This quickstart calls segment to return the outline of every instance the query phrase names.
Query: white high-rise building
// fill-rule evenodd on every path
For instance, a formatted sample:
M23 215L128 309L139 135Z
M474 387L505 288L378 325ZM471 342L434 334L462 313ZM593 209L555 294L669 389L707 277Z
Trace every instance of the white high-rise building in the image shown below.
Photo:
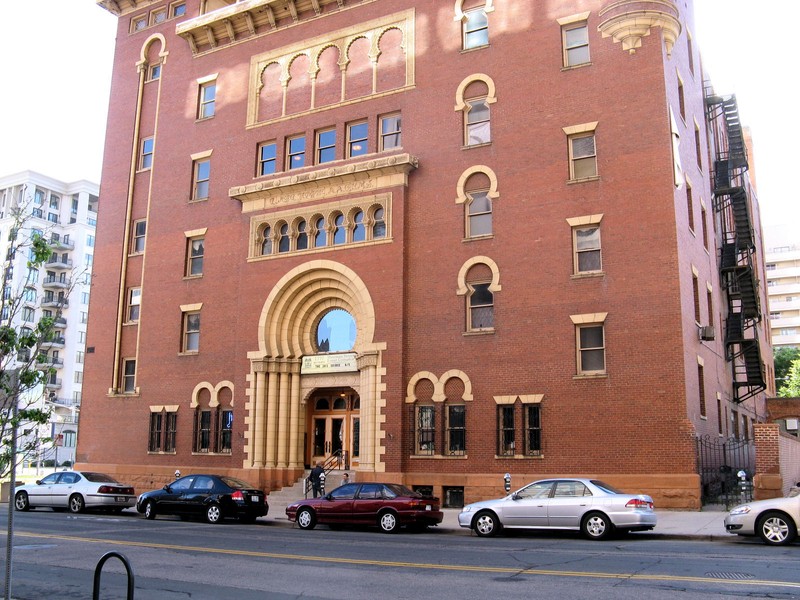
M765 238L767 247L765 257L770 324L773 345L776 350L782 347L800 347L800 237L795 226L776 226L767 229Z
M42 347L35 364L43 368L53 367L42 390L33 390L35 401L51 409L50 424L37 428L22 428L19 434L29 440L32 436L39 439L51 438L53 442L39 444L39 450L30 462L54 461L55 466L74 462L82 391L83 370L99 188L97 184L84 180L66 183L29 170L0 178L0 255L3 259L3 293L5 299L21 298L22 302L15 310L4 301L0 322L12 324L17 330L35 326L42 317L54 317L55 323L54 332ZM23 243L37 233L50 242L52 254L47 263L37 270L28 268L29 246Z

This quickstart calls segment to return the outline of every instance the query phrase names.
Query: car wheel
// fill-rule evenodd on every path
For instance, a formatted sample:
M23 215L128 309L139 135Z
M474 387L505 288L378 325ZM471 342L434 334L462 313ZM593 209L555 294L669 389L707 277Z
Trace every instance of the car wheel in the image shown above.
M309 508L302 508L298 511L296 519L298 526L302 529L307 529L309 530L314 528L316 524L316 518L314 512Z
M17 511L26 511L30 510L30 506L28 494L24 491L20 491L15 495L14 506Z
M796 526L792 520L784 514L779 512L768 512L758 518L756 529L759 536L765 543L772 545L786 545L792 542L795 538L797 534Z
M80 513L84 511L85 507L85 502L83 498L80 494L74 494L69 498L68 507L70 512L74 514Z
M499 532L501 525L497 517L494 513L488 511L484 511L477 514L473 522L473 529L478 536L485 537L490 537L495 535Z
M206 521L211 524L215 524L219 523L222 519L222 511L220 505L216 503L211 503L206 509Z
M155 519L156 515L156 508L155 503L151 500L146 502L144 509L144 515L146 519L151 520Z
M387 511L380 514L378 518L378 523L381 529L385 533L391 533L396 532L399 528L399 522L396 513L391 511Z
M581 526L583 534L588 538L594 540L602 540L610 535L614 528L609 518L604 514L597 512L592 512L585 516Z

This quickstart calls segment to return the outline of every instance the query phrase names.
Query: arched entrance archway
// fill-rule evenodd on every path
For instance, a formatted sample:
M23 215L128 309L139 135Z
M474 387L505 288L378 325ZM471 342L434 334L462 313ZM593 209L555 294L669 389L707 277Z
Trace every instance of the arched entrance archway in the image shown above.
M315 260L297 267L285 275L274 287L264 304L259 323L259 350L247 354L251 364L247 394L249 398L244 467L288 472L288 478L302 470L312 455L307 454L312 436L310 417L313 410L308 403L315 390L349 389L359 400L358 428L359 454L358 469L364 471L383 471L380 415L384 406L381 358L385 345L374 340L375 318L373 303L366 286L354 271L334 261ZM321 353L316 340L316 329L322 318L335 309L342 309L352 316L355 326L355 335L351 353ZM346 432L353 423L343 423Z

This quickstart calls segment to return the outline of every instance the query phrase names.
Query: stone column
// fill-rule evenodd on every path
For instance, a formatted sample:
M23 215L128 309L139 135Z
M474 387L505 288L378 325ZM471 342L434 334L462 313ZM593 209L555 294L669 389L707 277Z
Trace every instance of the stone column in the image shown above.
M284 469L288 467L289 433L289 422L290 408L289 404L291 380L290 365L284 362L280 364L279 381L278 427L277 436L277 468Z
M289 442L289 468L295 468L299 469L303 468L303 464L302 431L304 427L303 419L301 411L300 370L301 362L296 360L292 365L292 373L290 395Z
M379 442L378 437L379 427L377 406L377 392L376 388L378 353L361 354L357 359L357 363L360 373L360 427L359 470L370 472L374 472L378 446Z
M251 450L251 464L256 468L264 468L265 434L266 398L265 399L266 386L266 373L262 362L252 364L254 384L254 393L252 399L252 404L249 427Z
M278 430L278 406L279 394L278 363L272 360L268 366L268 383L266 424L265 428L266 432L266 441L265 468L274 468L276 464L277 434Z

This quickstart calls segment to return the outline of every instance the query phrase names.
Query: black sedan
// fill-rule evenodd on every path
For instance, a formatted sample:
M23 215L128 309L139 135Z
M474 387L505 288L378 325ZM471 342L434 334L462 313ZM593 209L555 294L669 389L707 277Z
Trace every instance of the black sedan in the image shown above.
M180 478L158 490L150 491L139 495L136 506L137 511L149 519L153 519L158 515L177 515L183 519L202 516L208 523L218 523L225 517L235 518L242 522L251 523L268 512L267 494L248 483L232 477L204 474L193 474Z
M349 483L339 487L321 498L301 500L286 507L286 513L289 520L296 522L301 529L313 529L318 522L336 527L341 524L366 525L377 525L384 532L389 533L397 531L401 525L417 529L438 525L443 519L438 498L427 497L400 484L367 482L369 483Z

